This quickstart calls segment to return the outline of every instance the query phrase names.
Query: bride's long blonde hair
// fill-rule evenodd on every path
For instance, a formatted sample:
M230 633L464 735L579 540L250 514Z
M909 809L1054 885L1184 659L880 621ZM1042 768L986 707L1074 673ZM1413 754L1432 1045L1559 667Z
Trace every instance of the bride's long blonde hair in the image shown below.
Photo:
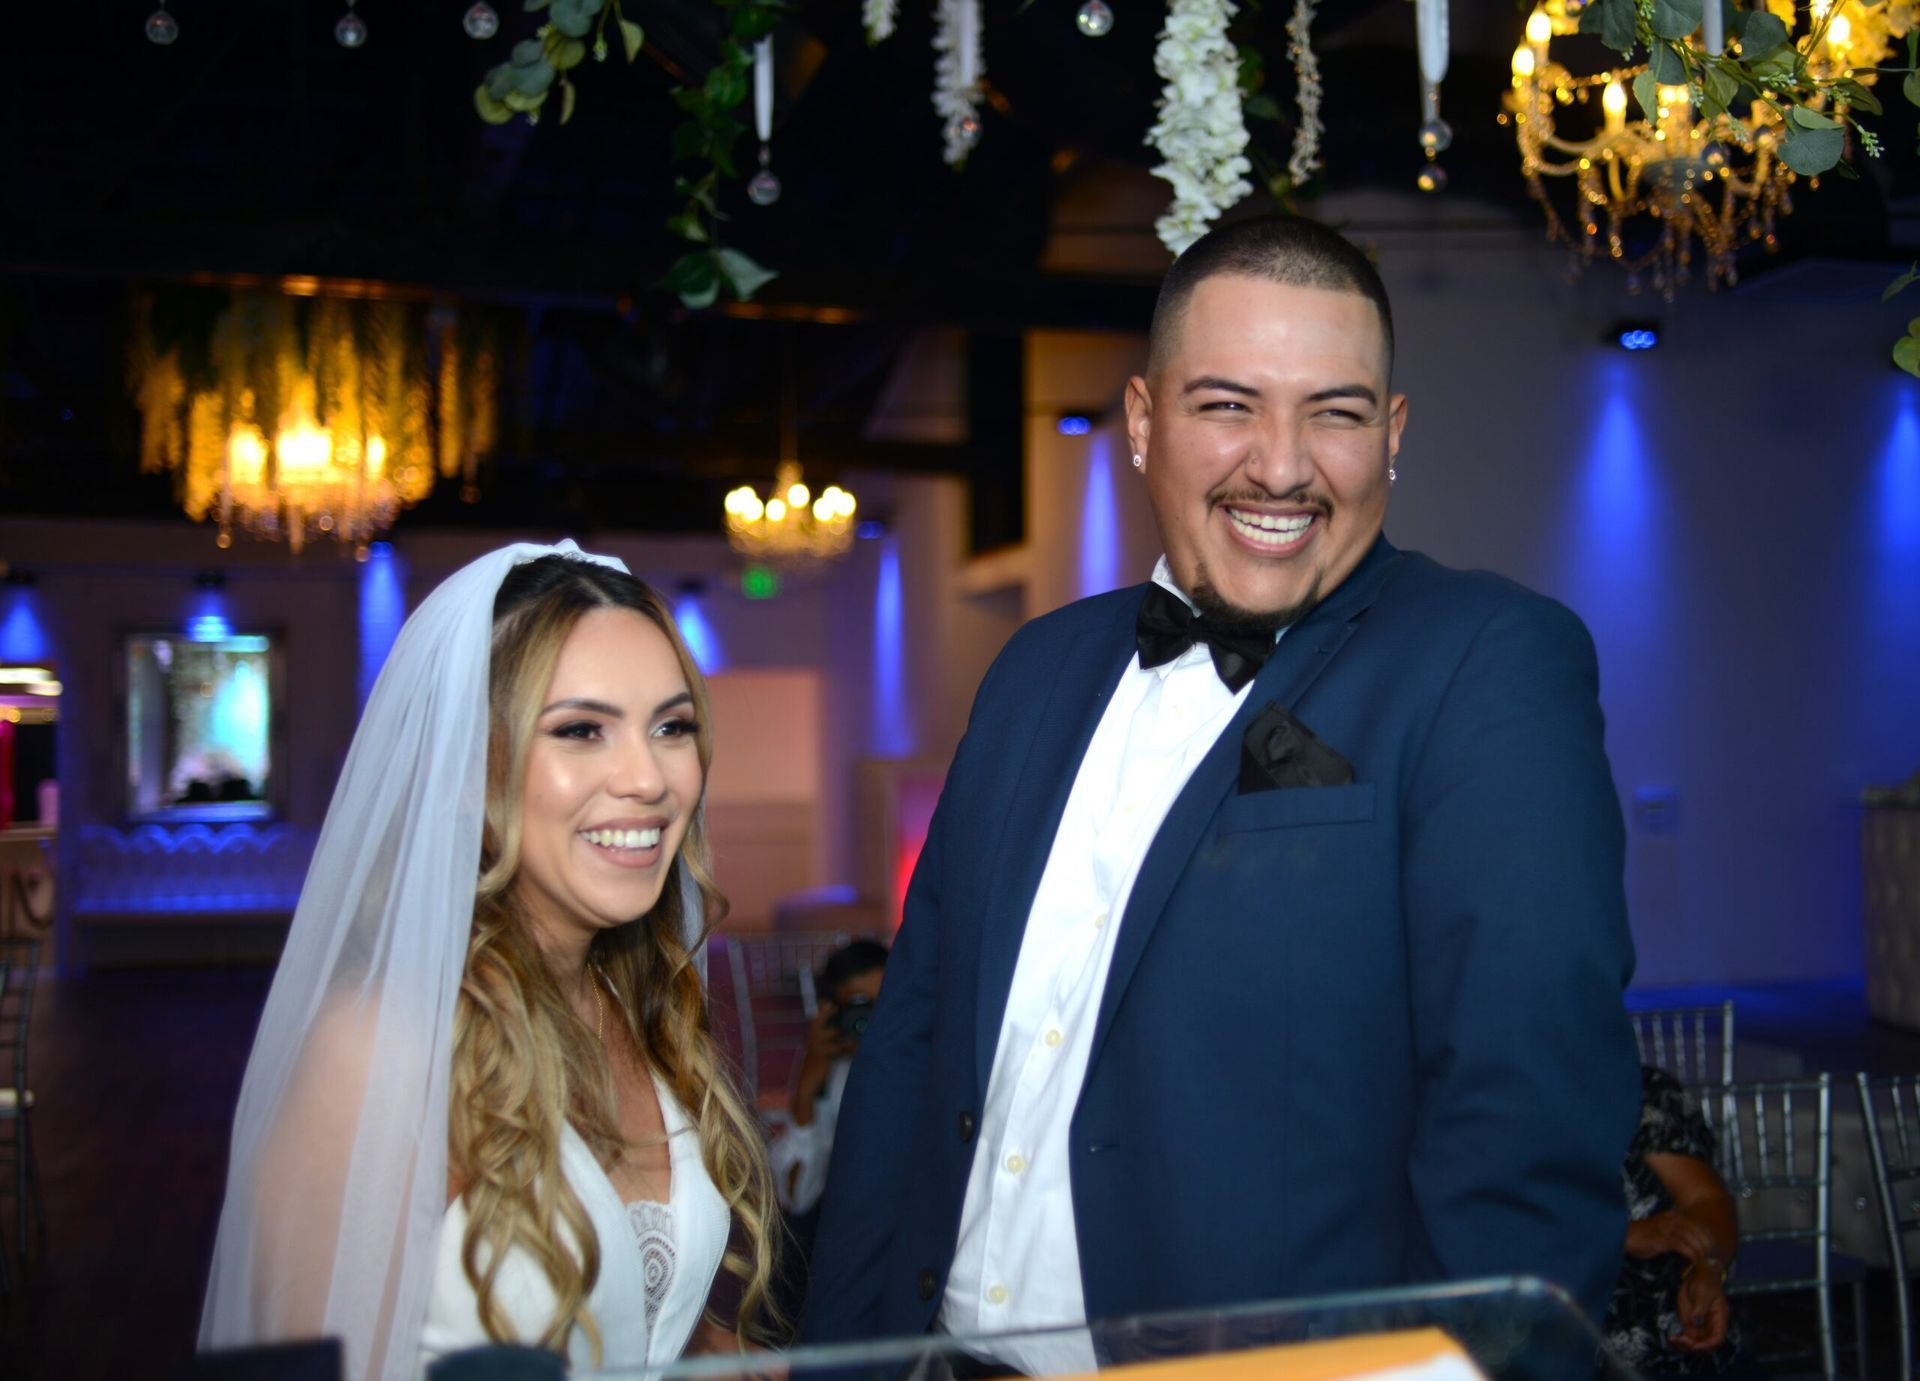
M488 1337L561 1349L577 1326L600 1358L600 1331L586 1303L600 1270L600 1248L583 1205L561 1171L562 1127L570 1122L605 1167L622 1155L610 1069L599 1041L579 1021L544 960L516 896L525 769L534 728L562 646L582 615L595 608L627 608L654 622L671 644L693 698L703 781L712 753L705 683L660 598L639 579L596 564L549 556L514 568L496 600L489 693L490 721L486 827L472 929L455 1021L450 1107L450 1163L469 1216L461 1254ZM680 845L704 908L697 925L685 924L683 893L671 874L654 908L633 923L597 935L590 954L618 993L617 1008L634 1042L695 1122L704 1167L730 1209L735 1232L722 1266L741 1283L735 1330L741 1341L770 1341L778 1324L768 1298L778 1231L773 1186L759 1129L712 1040L704 989L686 935L702 946L727 907L711 876L703 809L696 812ZM540 1339L515 1339L492 1290L501 1261L517 1248L543 1269L559 1302L556 1315Z

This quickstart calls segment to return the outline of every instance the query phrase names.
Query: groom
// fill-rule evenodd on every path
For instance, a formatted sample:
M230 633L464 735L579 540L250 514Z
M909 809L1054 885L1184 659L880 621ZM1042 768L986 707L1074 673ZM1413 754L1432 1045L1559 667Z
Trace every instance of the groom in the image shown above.
M1562 1284L1597 1316L1621 1261L1625 1219L1619 1168L1637 1116L1637 1062L1620 995L1633 965L1622 892L1623 826L1604 751L1593 644L1575 615L1497 576L1451 571L1381 536L1407 400L1388 391L1394 342L1385 289L1368 261L1337 234L1302 219L1270 219L1217 228L1178 259L1155 306L1147 373L1127 385L1128 432L1167 553L1148 584L1080 601L1023 627L984 678L911 884L886 986L845 1092L803 1336L810 1342L939 1330L959 1335L1407 1283L1531 1273ZM1089 1369L1096 1360L1084 1332L989 1350L995 1361L1033 1375Z

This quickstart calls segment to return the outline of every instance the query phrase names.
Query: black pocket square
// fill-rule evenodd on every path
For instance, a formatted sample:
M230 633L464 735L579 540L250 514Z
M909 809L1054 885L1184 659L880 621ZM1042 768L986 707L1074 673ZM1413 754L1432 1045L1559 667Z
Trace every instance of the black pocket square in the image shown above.
M1285 788L1342 785L1354 782L1354 772L1347 760L1280 705L1270 701L1255 719L1243 739L1238 790L1243 794Z

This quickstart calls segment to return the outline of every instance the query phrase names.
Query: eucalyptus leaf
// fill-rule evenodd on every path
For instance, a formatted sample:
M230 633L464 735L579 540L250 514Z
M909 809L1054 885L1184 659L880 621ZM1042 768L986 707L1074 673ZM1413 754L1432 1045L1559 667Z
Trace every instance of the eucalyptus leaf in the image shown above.
M570 38L581 38L593 30L598 6L589 6L585 0L552 0L550 21L556 31Z
M512 88L512 70L509 64L503 63L489 69L484 82L484 87L490 97L497 102L501 102Z
M1651 69L1656 81L1664 85L1680 86L1689 83L1689 72L1683 56L1674 45L1665 41L1656 41L1651 48Z
M578 39L563 38L554 44L550 59L556 70L564 72L577 66L584 61L587 53L586 45Z
M1748 12L1740 36L1742 56L1750 62L1771 52L1788 41L1788 29L1782 21L1763 8Z
M685 211L670 217L667 224L669 231L679 237L694 243L706 243L709 239L708 232L697 214L691 211Z
M1872 92L1856 80L1846 78L1836 83L1834 88L1835 96L1850 108L1876 115L1884 114L1882 104Z
M1803 129L1814 130L1840 128L1840 122L1804 106L1794 105L1788 111L1788 120Z
M643 31L640 25L622 18L618 21L627 60L631 63L636 59L642 48L644 40Z
M703 289L718 282L718 269L710 251L688 251L674 261L663 280L663 286L671 291L682 294Z
M1633 0L1604 0L1606 7L1602 17L1601 35L1604 43L1622 54L1630 54L1636 43L1636 11Z
M528 66L544 61L545 52L542 42L536 39L527 39L516 43L510 52L510 61L517 66Z
M550 0L524 0L523 8L525 12L532 13L543 11L548 7Z
M1851 164L1843 160L1835 164L1832 170L1835 174L1845 180L1860 181L1860 175Z
M1270 94L1262 93L1247 98L1243 103L1243 110L1246 118L1274 121L1281 120L1281 112L1277 101Z
M1706 95L1724 111L1738 95L1739 85L1738 79L1719 64L1710 64L1706 69L1702 84Z
M576 88L571 82L563 79L560 84L562 93L560 123L564 125L570 121L574 112L576 97Z
M555 79L555 69L543 60L534 66L523 66L516 64L510 71L510 90L504 98L511 104L515 95L542 100Z
M1916 281L1920 281L1920 260L1916 260L1908 270L1895 279L1883 290L1881 301L1885 304Z
M705 91L711 105L718 110L727 110L737 106L746 98L747 84L744 74L725 64L720 64L711 69L706 78Z
M1910 335L1902 338L1894 344L1892 352L1893 361L1899 368L1920 378L1920 340Z
M1902 93L1911 104L1920 107L1920 71L1914 71L1907 74L1902 83ZM1920 29L1916 29L1915 33L1920 33Z
M1839 162L1844 146L1844 136L1841 128L1810 129L1788 124L1786 137L1780 147L1781 157L1793 171L1804 176L1813 176L1826 172Z
M487 85L483 83L474 90L474 103L476 111L480 118L487 123L495 125L504 124L511 120L515 112L501 100L491 94Z
M749 301L757 291L778 275L740 251L728 248L719 248L715 252L719 272L741 301Z
M684 291L679 294L681 302L691 310L702 310L713 305L719 295L720 284L717 276L712 283L699 290Z
M1658 37L1670 40L1685 39L1701 26L1704 9L1703 0L1654 0L1650 26L1653 33Z
M761 4L747 3L736 8L731 23L731 31L736 38L749 42L755 42L770 33L778 24L780 16L778 9Z
M1909 30L1906 36L1908 63L1909 69L1920 69L1920 27Z
M515 89L509 91L504 99L504 104L514 111L525 113L539 110L543 105L547 94L543 91L537 94L531 94Z
M1633 93L1642 113L1643 118L1650 122L1656 120L1658 103L1657 90L1658 84L1652 72L1648 70L1640 73L1633 79L1632 86Z

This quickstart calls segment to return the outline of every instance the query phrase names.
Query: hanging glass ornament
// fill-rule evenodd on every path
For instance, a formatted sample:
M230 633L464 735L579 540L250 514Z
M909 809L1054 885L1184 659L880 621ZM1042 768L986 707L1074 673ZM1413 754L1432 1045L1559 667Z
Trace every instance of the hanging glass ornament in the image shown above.
M1421 170L1416 180L1417 186L1421 191L1429 193L1438 193L1444 190L1447 184L1447 173L1436 163L1430 163Z
M1435 118L1427 121L1421 125L1418 136L1419 144L1423 150L1435 153L1445 151L1452 144L1453 134L1450 126L1442 119Z
M335 40L340 46L351 49L358 48L364 44L368 35L367 27L354 11L355 0L347 0L348 10L337 22L334 29Z
M1103 0L1085 0L1076 13L1076 26L1081 34L1090 38L1099 38L1111 31L1114 21L1114 12Z
M949 138L969 149L978 143L982 133L981 121L973 114L968 113L957 116L949 122L947 129Z
M778 200L781 194L781 184L777 176L764 166L747 183L746 191L750 201L759 206L770 206Z
M759 171L747 182L747 195L756 206L768 206L777 201L781 192L781 184L770 168L771 156L770 146L773 100L773 50L771 36L757 41L754 51L754 105L755 129L759 142Z
M1416 138L1428 162L1416 181L1421 190L1435 194L1446 187L1446 173L1434 161L1437 155L1452 146L1453 130L1440 114L1441 84L1447 72L1449 61L1450 35L1448 0L1416 0L1417 45L1421 80L1422 121Z
M492 37L499 28L499 16L492 6L483 0L479 0L468 8L463 18L463 27L468 36L476 40L485 40Z
M177 21L166 9L164 4L148 17L145 24L145 33L150 42L163 46L171 44L176 41L179 32Z

